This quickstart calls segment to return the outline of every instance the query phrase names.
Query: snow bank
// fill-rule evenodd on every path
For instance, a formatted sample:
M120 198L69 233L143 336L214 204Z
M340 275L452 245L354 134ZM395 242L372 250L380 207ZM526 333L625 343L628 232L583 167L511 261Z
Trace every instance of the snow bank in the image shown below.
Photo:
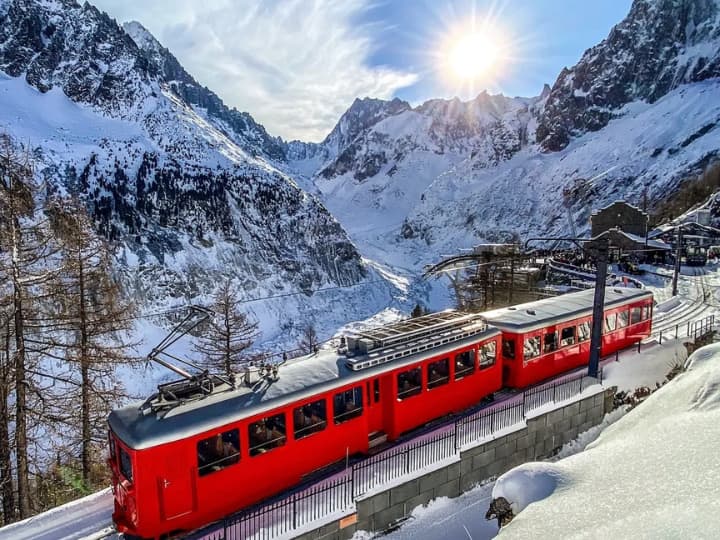
M567 482L563 472L554 464L538 462L524 464L504 474L498 478L492 492L493 499L503 497L510 503L515 516L532 503L544 499L552 494L560 484Z
M646 402L606 429L585 451L536 471L531 463L506 473L504 497L521 497L520 503L532 502L501 533L501 538L567 538L572 537L617 538L715 538L720 527L720 468L718 464L717 442L720 438L720 344L699 349L688 361L689 370L649 397ZM536 495L517 495L520 488ZM551 490L549 481L553 477L559 479Z

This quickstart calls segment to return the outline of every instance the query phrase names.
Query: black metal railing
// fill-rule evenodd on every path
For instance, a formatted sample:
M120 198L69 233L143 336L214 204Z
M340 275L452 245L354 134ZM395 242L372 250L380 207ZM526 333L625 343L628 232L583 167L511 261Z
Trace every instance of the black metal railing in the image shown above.
M678 323L673 327L665 328L656 334L654 331L652 335L658 337L659 344L662 344L664 338L677 339L682 337L690 337L697 339L704 337L715 330L715 315L709 315L694 321L689 321L685 323ZM683 336L681 330L684 325L685 335Z
M449 431L444 433L437 434L418 442L405 445L382 453L355 464L352 468L353 488L353 493L355 497L362 495L374 488L443 460L457 455L455 432Z
M581 373L561 380L539 385L528 389L523 392L523 415L551 403L556 403L567 400L582 393L584 389L593 384L598 384L602 383L602 367L599 367L597 378L591 377L585 373Z
M524 420L523 405L523 401L521 400L487 410L482 410L461 419L455 423L456 444L458 448L490 436L495 432L499 431Z

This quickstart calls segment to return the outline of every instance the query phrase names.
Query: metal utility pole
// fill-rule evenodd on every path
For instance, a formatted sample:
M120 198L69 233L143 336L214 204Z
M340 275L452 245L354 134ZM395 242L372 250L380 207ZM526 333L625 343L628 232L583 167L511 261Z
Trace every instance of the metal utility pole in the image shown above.
M588 250L594 252L596 263L596 281L594 295L590 350L590 355L588 367L588 375L597 379L601 354L602 338L602 330L604 322L604 304L606 283L609 252L609 238L604 236L589 242L586 246Z
M676 229L677 236L676 237L676 243L677 241L675 260L674 271L672 283L672 296L678 296L678 281L680 270L681 265L682 243L682 224L679 224Z

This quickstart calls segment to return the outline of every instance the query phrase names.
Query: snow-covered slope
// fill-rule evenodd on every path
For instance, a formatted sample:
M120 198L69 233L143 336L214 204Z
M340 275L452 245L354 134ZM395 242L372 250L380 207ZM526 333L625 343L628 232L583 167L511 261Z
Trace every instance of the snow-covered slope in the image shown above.
M316 289L367 284L375 279L340 225L318 200L304 191L272 161L284 159L284 148L247 114L228 109L216 95L197 84L166 49L138 24L126 25L127 32L93 6L68 0L2 0L0 12L0 126L23 143L39 149L40 173L58 189L83 195L101 232L116 244L124 277L146 308L197 300L212 291L222 275L232 277L244 299L301 291L308 295L252 307L266 327L266 338L293 333L293 322L301 311L304 323L329 310L328 328L359 316L368 316L387 304L388 287L378 284L308 297ZM343 299L340 309L329 309Z
M636 0L626 18L613 29L605 40L585 53L576 66L562 71L551 91L537 130L537 141L547 150L558 150L565 147L572 136L601 129L614 117L623 113L619 110L627 104L641 99L653 103L682 84L701 81L720 76L720 3L716 0Z
M636 537L651 538L715 538L720 524L720 470L717 466L716 442L720 434L720 344L697 350L689 359L689 370L651 396L641 405L609 428L583 452L553 464L525 464L499 477L492 495L513 498L514 488L520 487L522 491L542 491L541 486L548 488L543 496L525 508L501 533L500 538Z

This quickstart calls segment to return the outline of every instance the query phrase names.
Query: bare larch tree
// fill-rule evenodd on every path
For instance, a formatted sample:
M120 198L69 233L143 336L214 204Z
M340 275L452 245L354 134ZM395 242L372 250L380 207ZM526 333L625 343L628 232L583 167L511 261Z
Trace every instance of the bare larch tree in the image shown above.
M56 305L60 306L55 316L61 330L52 346L63 351L62 355L69 366L70 377L79 384L70 388L65 397L65 419L69 425L71 446L80 446L82 479L85 486L90 486L94 452L105 442L105 421L111 407L127 395L117 375L117 367L122 364L132 364L135 359L131 353L134 344L128 342L136 312L134 304L124 298L119 285L112 275L110 249L106 242L95 233L86 209L79 200L65 200L50 211L52 226L62 246L62 264L57 286ZM72 406L79 401L80 407Z

